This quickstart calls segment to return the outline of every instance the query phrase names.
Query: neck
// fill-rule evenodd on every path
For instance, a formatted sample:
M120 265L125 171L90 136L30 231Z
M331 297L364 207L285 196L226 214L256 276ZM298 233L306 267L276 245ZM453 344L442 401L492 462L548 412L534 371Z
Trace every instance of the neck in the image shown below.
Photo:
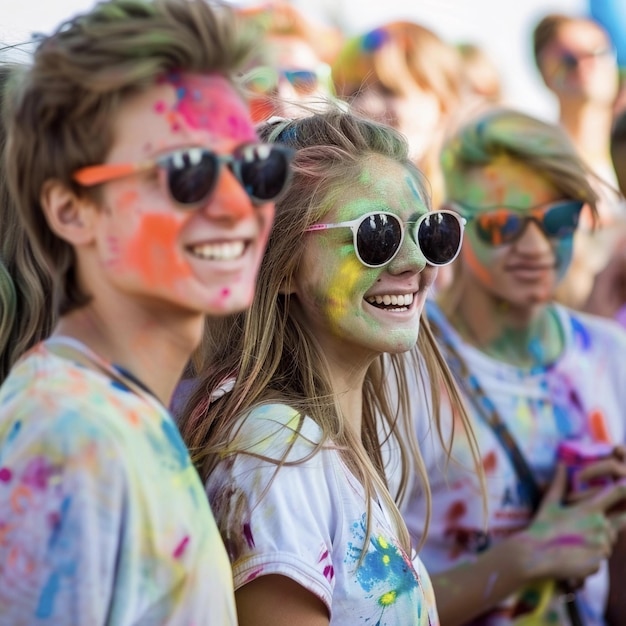
M192 318L173 325L170 312L167 325L164 321L165 316L147 307L137 307L134 311L125 310L122 323L120 313L93 301L87 305L62 317L54 332L53 336L67 336L79 340L104 359L122 367L143 383L164 405L168 406L175 388L193 351L200 342L203 325L203 317L196 315Z
M362 399L364 379L370 363L363 365L356 366L352 363L348 363L343 359L329 358L327 353L329 369L333 390L338 402L342 417L360 440L362 423L362 411L363 403Z
M563 341L558 320L551 305L542 304L530 307L516 307L479 290L466 290L463 294L454 310L444 310L449 320L464 340L494 359L525 368L543 366L553 362L560 354L563 348Z
M596 166L604 166L610 163L610 134L613 117L612 105L598 102L561 100L559 103L560 107L560 123L569 135L581 155L593 169Z

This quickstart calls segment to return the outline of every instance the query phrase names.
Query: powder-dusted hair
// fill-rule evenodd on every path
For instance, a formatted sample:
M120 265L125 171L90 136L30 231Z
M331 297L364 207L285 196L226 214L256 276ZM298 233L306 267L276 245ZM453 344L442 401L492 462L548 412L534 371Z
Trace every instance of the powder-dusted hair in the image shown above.
M465 176L476 169L485 167L500 157L506 156L522 163L550 182L565 198L583 201L588 205L596 220L598 196L590 181L597 180L591 169L582 160L566 133L560 126L545 122L521 112L505 108L498 108L479 115L463 126L446 141L441 154L441 164L445 180L448 199L457 199L465 185Z
M88 301L88 296L76 283L73 248L53 233L46 222L40 203L40 195L45 181L55 178L79 193L98 193L79 189L72 179L72 172L84 166L104 162L114 140L112 130L116 112L124 99L150 87L161 77L174 72L218 73L230 78L236 75L256 46L252 31L239 26L226 6L211 6L203 0L109 0L98 4L89 12L75 17L61 25L52 35L42 40L34 53L32 65L23 72L18 84L11 92L7 121L8 132L6 170L9 186L33 244L49 263L54 273L61 315Z
M419 24L403 21L395 21L348 40L334 61L332 69L334 82L339 96L349 99L371 84L379 84L392 93L402 96L412 83L436 95L444 114L454 110L461 98L464 85L461 60L455 48L446 43L432 31Z
M335 196L358 179L367 161L377 155L401 164L422 192L425 204L429 204L422 175L409 159L407 145L403 137L392 129L347 113L334 110L300 119L264 125L260 130L264 140L286 144L296 150L293 166L293 181L288 191L277 203L274 226L260 270L257 290L250 310L230 318L208 322L203 345L196 361L198 384L181 418L181 431L204 481L226 454L247 454L246 450L234 449L235 424L253 408L265 403L281 402L316 421L323 433L322 441L312 454L331 441L340 451L347 465L364 486L368 502L376 490L393 513L404 548L409 549L409 536L399 512L387 490L381 451L381 439L392 438L402 452L402 472L398 500L406 489L411 459L416 463L430 500L427 481L416 441L405 433L412 433L407 376L415 375L425 393L425 376L429 378L435 416L439 414L439 394L442 386L461 407L454 383L426 324L421 327L418 340L420 362L406 369L407 355L381 355L368 370L363 389L362 426L359 443L342 418L324 354L299 313L299 301L290 292L290 286L301 260L306 229L324 218ZM235 383L231 391L217 399L215 392L225 380L233 378ZM220 529L227 542L233 536L225 522ZM382 420L384 436L376 426ZM404 436L398 436L401 419ZM398 385L392 394L390 384Z
M53 290L51 273L37 248L33 247L29 236L23 227L18 210L8 190L4 166L0 166L0 385L6 377L13 363L26 351L40 340L49 334L55 321L51 299ZM0 65L0 111L4 111L5 94L11 87L11 77L18 68L14 68L9 65ZM0 154L2 154L6 141L6 136L4 120L0 120Z

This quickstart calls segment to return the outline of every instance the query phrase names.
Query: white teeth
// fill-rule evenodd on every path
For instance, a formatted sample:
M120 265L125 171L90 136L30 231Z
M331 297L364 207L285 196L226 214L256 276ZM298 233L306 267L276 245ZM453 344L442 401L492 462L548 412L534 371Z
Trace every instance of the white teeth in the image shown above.
M410 293L402 295L381 295L371 296L366 299L369 303L379 305L405 307L409 306L413 301L413 293Z
M242 256L245 246L244 241L237 241L209 244L204 244L190 247L190 251L193 255L203 259L224 261L233 260Z

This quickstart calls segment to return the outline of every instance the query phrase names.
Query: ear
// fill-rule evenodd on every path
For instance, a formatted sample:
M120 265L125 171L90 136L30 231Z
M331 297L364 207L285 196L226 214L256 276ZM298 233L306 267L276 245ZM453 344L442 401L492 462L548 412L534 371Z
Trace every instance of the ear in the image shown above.
M88 245L94 241L94 233L96 208L92 202L78 196L75 192L60 181L55 179L50 179L44 183L40 196L40 203L47 221L52 231L59 237L70 244L76 246L83 246Z

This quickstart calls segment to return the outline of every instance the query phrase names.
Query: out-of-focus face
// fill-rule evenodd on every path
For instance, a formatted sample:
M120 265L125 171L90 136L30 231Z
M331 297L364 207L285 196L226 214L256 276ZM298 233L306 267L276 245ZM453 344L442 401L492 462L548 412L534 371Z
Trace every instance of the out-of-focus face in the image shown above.
M352 106L355 111L375 121L389 125L404 134L408 141L410 154L413 160L419 163L426 155L437 138L444 122L444 116L437 96L432 92L421 88L415 84L406 83L403 93L394 93L387 89L379 83L366 84L362 90L356 93L352 101Z
M277 35L268 37L270 48L273 52L273 67L268 69L268 75L261 80L253 82L252 87L256 93L251 99L251 108L253 120L258 123L273 116L277 116L292 119L309 115L312 110L322 110L331 96L331 79L329 66L323 63L313 48L302 38L289 35Z
M165 172L155 168L106 182L102 186L102 203L96 212L97 226L96 253L100 268L114 293L122 293L159 309L224 315L247 308L252 300L257 272L265 247L274 214L273 202L255 205L228 166L221 166L212 192L196 207L182 207L173 201L168 190ZM105 164L133 164L152 160L177 149L193 147L207 148L220 155L229 155L242 144L258 142L247 107L230 84L222 76L184 74L167 78L121 105L113 126L115 140Z
M577 20L561 25L553 41L543 49L540 59L540 65L546 85L560 97L574 99L595 101L610 104L615 100L618 88L618 71L615 53L608 37L599 27L586 20Z
M426 261L412 237L407 233L398 254L388 264L374 268L363 265L355 253L353 234L349 227L306 233L303 256L294 280L294 293L307 326L330 357L365 359L385 352L397 353L409 350L417 341L420 315L429 289L436 276L436 269L426 265ZM402 165L378 155L365 162L359 179L351 182L333 198L321 223L336 223L353 220L373 211L386 211L396 214L403 222L413 222L427 211L422 195L414 179Z
M558 282L563 276L571 261L573 242L573 235L549 238L535 221L529 221L518 238L509 243L503 243L496 228L504 224L504 214L497 215L498 209L507 209L522 217L533 215L539 217L542 210L556 201L565 200L555 187L539 174L522 163L505 157L500 157L487 166L469 171L464 177L458 179L450 199L458 202L468 220L466 234L461 253L461 259L470 289L482 290L497 299L520 309L528 309L551 300ZM494 227L493 242L487 243L480 232L481 223ZM486 215L495 216L486 220Z

